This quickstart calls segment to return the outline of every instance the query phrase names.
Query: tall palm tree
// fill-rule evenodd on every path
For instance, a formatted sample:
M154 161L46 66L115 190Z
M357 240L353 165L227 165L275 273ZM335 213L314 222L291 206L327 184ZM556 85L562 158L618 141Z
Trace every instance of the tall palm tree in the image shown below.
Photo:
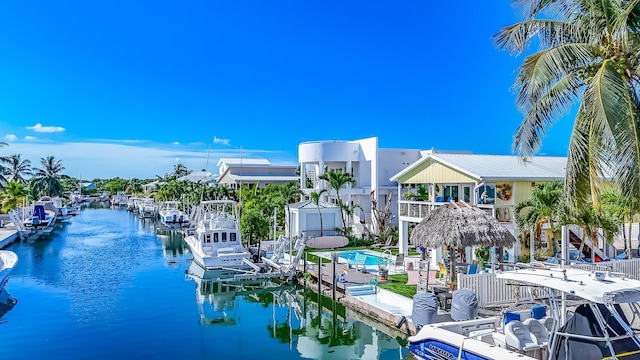
M319 217L320 217L320 236L323 236L323 221L322 216L319 204L322 194L328 191L324 189L318 192L312 192L310 193L310 197L313 203L316 205Z
M533 233L534 243L539 244L541 238L542 228L545 223L550 223L553 229L554 225L560 220L561 208L564 204L563 198L563 185L561 181L538 184L532 191L531 198L515 205L514 212L516 223L519 229L528 230ZM557 244L553 243L554 249Z
M325 172L319 176L319 178L328 182L330 188L336 191L336 195L339 207L343 210L343 202L340 196L339 192L342 187L348 184L353 185L357 182L356 181L352 174L340 171L334 170L330 170ZM344 232L346 235L346 224L344 214L341 210L341 216L343 227Z
M611 179L618 183L623 196L631 201L640 201L636 195L640 192L640 102L640 7L635 0L606 0L598 1L576 0L533 0L529 1L513 0L514 4L522 8L523 21L501 29L494 37L497 47L518 55L523 54L531 44L539 45L540 50L524 58L514 84L517 93L516 106L524 113L524 118L516 133L512 149L523 157L532 156L539 150L542 137L559 119L573 110L577 110L569 146L565 185L567 200L571 210L575 210L582 204L590 204L599 207L599 194L602 189L603 179Z
M64 190L60 182L61 173L65 168L62 164L62 160L56 160L54 156L49 156L46 158L41 158L40 164L43 167L34 169L35 186L41 195L45 195L53 197L56 196L62 196Z
M622 232L624 244L624 248L626 251L630 251L632 247L631 242L631 231L633 219L633 215L639 212L638 209L634 209L630 208L627 200L621 196L621 194L615 189L605 189L602 193L602 210L618 220L619 224L629 223L628 235L624 230L624 226Z
M9 156L0 158L0 162L4 163L8 165L5 170L7 181L16 181L25 184L26 182L24 176L29 176L33 175L30 160L26 159L21 159L21 154L15 154Z

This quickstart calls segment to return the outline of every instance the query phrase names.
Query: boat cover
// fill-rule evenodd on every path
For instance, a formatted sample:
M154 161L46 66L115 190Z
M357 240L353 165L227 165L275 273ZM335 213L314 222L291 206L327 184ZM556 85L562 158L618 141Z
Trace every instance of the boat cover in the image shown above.
M434 293L428 292L421 292L415 294L413 297L413 305L411 319L418 331L423 325L427 325L433 323L438 311L438 302L437 297Z
M474 319L477 315L478 311L478 299L476 295L472 290L468 289L460 289L453 292L452 296L452 300L450 314L453 320L457 321Z
M551 359L584 360L599 359L608 358L612 355L605 341L599 341L587 339L580 339L570 336L568 337L559 335L554 348L550 349L552 355ZM580 305L575 312L558 332L563 333L595 337L603 337L603 332L600 328L591 307L587 305ZM612 341L615 352L618 356L625 354L630 355L622 357L625 359L638 359L638 348L631 337ZM622 327L615 319L604 305L598 304L599 309L608 325L607 331L609 336L615 336L624 335L625 333ZM619 305L614 306L624 321L628 324L628 321Z
M42 205L35 205L34 208L33 215L34 217L38 217L41 220L45 220L45 215L44 206Z

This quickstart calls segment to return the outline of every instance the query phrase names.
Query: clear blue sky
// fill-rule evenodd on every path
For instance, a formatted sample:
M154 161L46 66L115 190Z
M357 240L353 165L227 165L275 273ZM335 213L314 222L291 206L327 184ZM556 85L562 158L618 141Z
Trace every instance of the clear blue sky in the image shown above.
M53 155L62 160L68 175L79 177L152 177L170 172L178 161L197 171L207 165L207 148L211 147L208 169L214 171L218 157L238 157L239 147L247 157L262 156L275 163L296 163L298 143L315 140L350 140L378 136L380 147L472 151L476 153L508 154L521 115L515 108L511 88L520 59L495 48L490 38L501 28L518 20L509 1L475 1L462 4L433 1L107 1L82 1L3 2L0 15L0 140L11 144L0 150L1 155L20 153L37 166L41 157ZM573 119L561 120L543 142L542 154L565 155Z

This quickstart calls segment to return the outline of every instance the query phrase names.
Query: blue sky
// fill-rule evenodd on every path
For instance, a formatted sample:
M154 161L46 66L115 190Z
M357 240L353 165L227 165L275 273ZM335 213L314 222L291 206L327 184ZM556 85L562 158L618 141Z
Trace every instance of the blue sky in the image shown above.
M67 1L3 2L0 13L0 140L10 144L0 154L21 154L37 166L40 158L53 155L62 160L68 175L85 178L128 177L148 178L170 172L178 161L195 171L206 167L212 172L219 157L245 157L264 157L275 163L296 163L298 143L315 140L350 140L378 136L380 148L460 150L498 154L510 154L513 135L522 117L515 107L511 88L520 59L496 49L490 38L501 28L518 21L509 1L450 3L435 1L188 1ZM557 124L544 140L541 154L566 155L572 121L569 117Z

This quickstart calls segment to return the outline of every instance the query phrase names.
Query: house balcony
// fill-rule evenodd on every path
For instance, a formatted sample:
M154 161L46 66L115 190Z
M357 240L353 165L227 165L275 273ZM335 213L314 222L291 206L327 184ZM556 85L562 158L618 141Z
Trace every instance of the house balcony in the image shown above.
M439 206L448 205L447 202L415 201L399 200L399 214L400 220L418 223L422 221L428 214ZM513 205L480 204L475 204L476 207L484 211L489 215L496 218L503 224L508 225L513 223Z

